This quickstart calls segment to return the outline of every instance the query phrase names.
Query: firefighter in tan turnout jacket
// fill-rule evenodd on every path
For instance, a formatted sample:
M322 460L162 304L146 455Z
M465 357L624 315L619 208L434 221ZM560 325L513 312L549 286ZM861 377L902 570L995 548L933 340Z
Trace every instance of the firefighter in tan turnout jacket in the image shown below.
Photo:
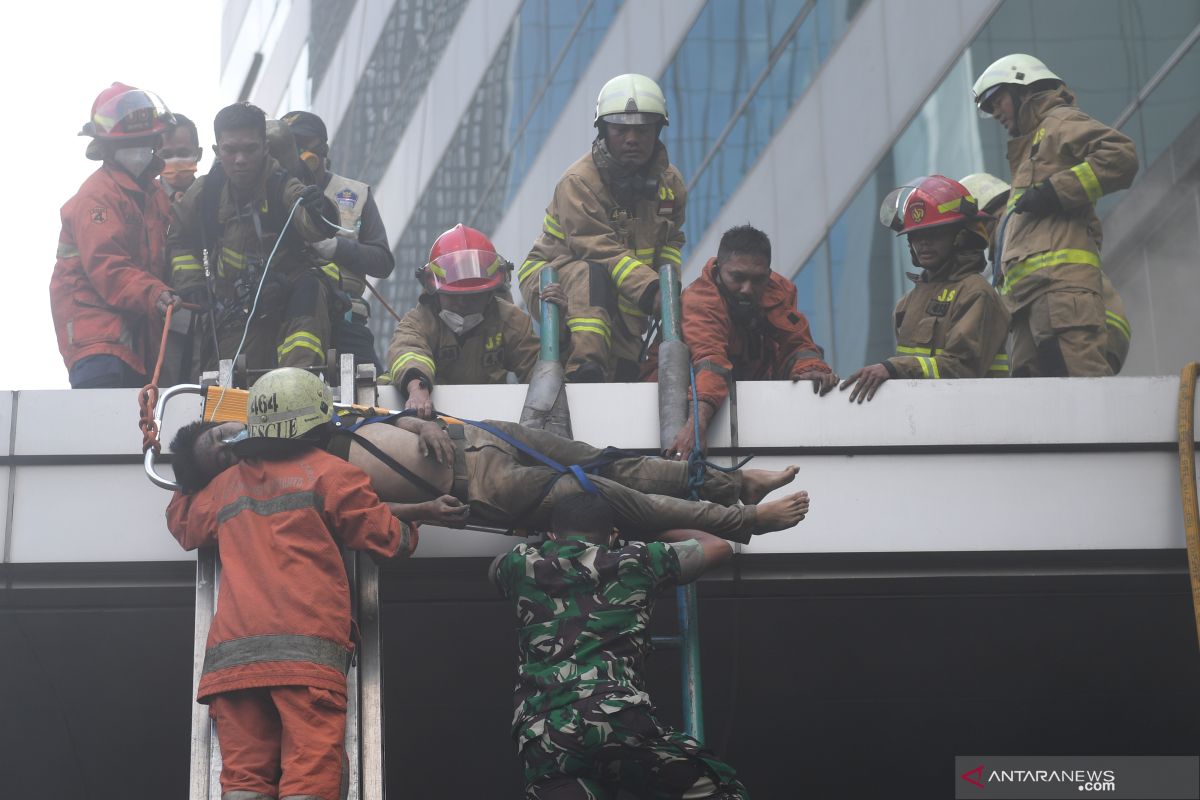
M1123 301L1110 279L1101 271L1100 276L1105 310L1106 332L1105 355L1114 375L1121 372L1130 347L1132 330L1124 309ZM979 209L985 213L984 222L989 237L990 257L995 272L995 237L998 220L1004 213L1010 193L1010 184L995 176L987 173L975 173L962 178L960 182L976 199Z
M664 263L680 265L686 192L681 174L670 164L665 146L657 138L668 119L665 98L657 84L645 76L627 73L610 80L599 94L594 122L599 131L590 152L569 167L557 185L543 222L543 229L517 276L527 305L532 309L542 268L554 267L567 296L566 326L570 336L565 368L568 381L638 380L641 340L658 298L657 270Z
M995 290L981 274L986 267L987 232L975 201L961 184L938 174L921 180L918 185L898 188L888 195L881 208L881 220L900 234L908 236L910 255L920 274L907 273L917 285L898 302L894 314L897 344L895 356L857 371L841 384L842 390L854 386L850 401L870 400L883 382L892 378L925 379L1007 377L1008 359L1004 349L1010 318Z
M1130 186L1139 166L1134 144L1127 136L1095 120L1075 106L1075 98L1058 76L1032 55L1016 54L1004 57L987 68L974 87L974 97L981 111L994 117L1009 132L1008 157L1013 182L1007 214L998 231L998 262L1004 276L999 290L1013 316L1012 368L1014 376L1096 376L1113 374L1105 353L1107 331L1100 268L1101 225L1093 206L1104 195Z
M238 103L221 110L214 120L218 165L207 175L197 179L172 209L173 219L167 242L172 267L171 284L193 299L206 302L204 254L208 252L215 306L212 311L221 358L233 358L245 331L244 352L250 369L322 365L330 342L330 282L320 269L321 259L309 245L331 237L336 231L326 220L337 219L337 210L316 185L307 185L288 173L268 152L265 114L252 104ZM212 332L203 332L201 367L215 367L219 355L212 352Z
M509 371L525 383L539 355L540 342L529 315L500 295L505 290L508 265L496 252L490 240L480 232L460 224L440 235L431 250L429 262L416 273L425 290L414 309L408 312L396 327L387 355L391 378L409 407L428 419L433 413L431 394L434 384L503 384ZM561 297L549 289L546 297Z

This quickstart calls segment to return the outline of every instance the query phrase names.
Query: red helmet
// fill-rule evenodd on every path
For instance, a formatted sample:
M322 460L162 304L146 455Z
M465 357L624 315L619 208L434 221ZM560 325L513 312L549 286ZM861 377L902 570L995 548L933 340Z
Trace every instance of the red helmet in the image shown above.
M934 175L915 180L908 185L895 189L885 198L880 210L880 222L902 236L916 230L927 229L946 225L971 223L979 218L977 202L964 186L956 181L941 175Z
M164 103L156 94L120 83L116 82L101 92L93 103L90 120L78 134L104 140L139 139L163 133L175 125L176 120Z
M416 271L418 279L430 293L471 294L489 292L501 286L505 278L505 261L499 256L490 240L482 233L460 223L439 236L430 251L428 263Z

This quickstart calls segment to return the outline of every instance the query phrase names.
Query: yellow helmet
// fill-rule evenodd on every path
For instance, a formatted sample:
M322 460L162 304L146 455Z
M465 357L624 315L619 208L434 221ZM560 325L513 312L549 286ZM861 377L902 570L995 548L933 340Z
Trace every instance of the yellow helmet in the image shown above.
M988 111L987 105L998 86L1008 84L1027 86L1040 80L1055 80L1062 82L1061 78L1051 71L1042 61L1031 55L1018 53L1005 56L997 60L985 70L973 86L973 97L976 104L983 111Z
M317 427L331 420L333 415L333 393L320 377L299 368L286 367L270 371L257 380L249 392L248 405L248 429L250 438L297 439Z
M1011 190L1011 186L1002 179L989 173L974 173L960 179L960 183L975 197L980 210L987 211L997 199L1007 195Z
M665 96L657 83L645 75L629 73L611 78L602 88L597 99L594 120L596 128L603 122L628 125L653 124L669 125L669 121Z

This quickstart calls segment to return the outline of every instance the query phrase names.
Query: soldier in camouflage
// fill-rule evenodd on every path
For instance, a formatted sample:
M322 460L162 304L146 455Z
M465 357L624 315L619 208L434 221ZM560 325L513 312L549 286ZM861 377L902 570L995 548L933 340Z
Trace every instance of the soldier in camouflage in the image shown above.
M666 530L656 542L633 542L618 548L611 509L599 494L579 494L563 500L554 509L550 539L539 545L522 544L493 561L489 578L516 607L520 655L513 730L523 762L528 797L537 800L606 800L622 789L644 798L744 798L749 796L734 770L693 738L658 721L642 677L642 665L649 650L647 627L658 588L689 581L731 557L732 549L724 540L698 531Z

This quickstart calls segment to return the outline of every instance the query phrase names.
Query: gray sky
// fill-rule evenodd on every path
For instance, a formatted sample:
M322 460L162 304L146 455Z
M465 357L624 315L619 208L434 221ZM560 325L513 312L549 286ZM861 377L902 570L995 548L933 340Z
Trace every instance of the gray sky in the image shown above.
M105 2L43 2L10 6L8 21L0 35L0 62L5 68L8 117L0 125L8 181L3 196L3 219L8 221L0 303L0 389L67 388L67 373L57 346L49 310L48 290L60 228L59 210L98 164L83 157L87 139L77 136L98 93L116 80L157 92L171 109L197 120L205 156L199 167L202 175L212 163L211 118L220 107L236 99L219 97L219 19L222 4L216 0L150 2L146 0L109 0Z

